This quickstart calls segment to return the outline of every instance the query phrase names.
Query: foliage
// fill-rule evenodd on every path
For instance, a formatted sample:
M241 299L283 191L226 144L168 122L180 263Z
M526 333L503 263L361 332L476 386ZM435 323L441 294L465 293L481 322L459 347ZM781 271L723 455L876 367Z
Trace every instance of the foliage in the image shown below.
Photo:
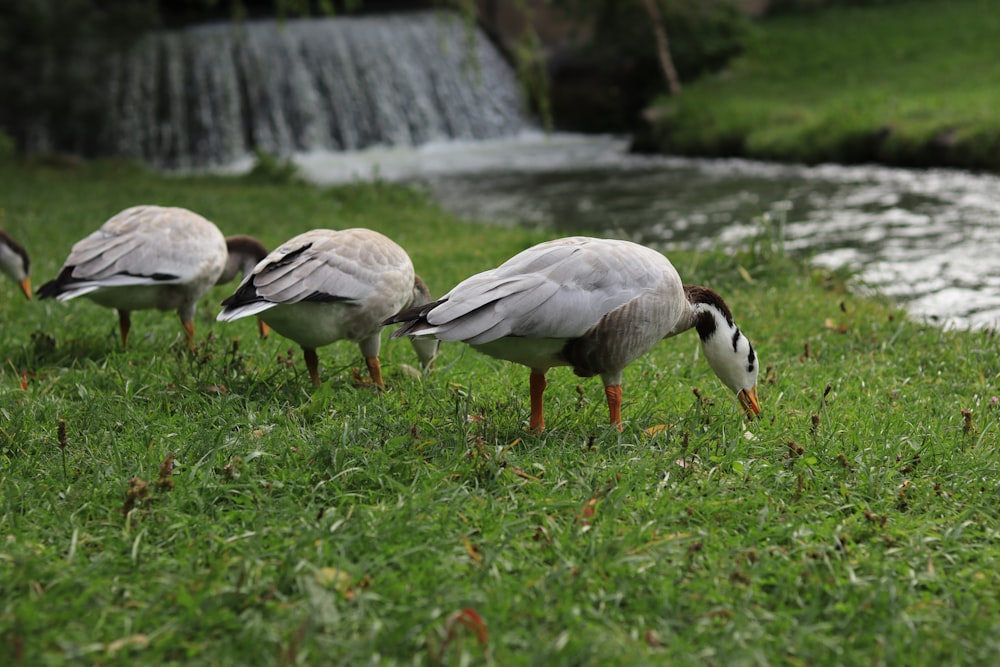
M794 12L810 12L836 6L867 6L894 3L902 4L914 0L768 0L766 12L771 15Z
M22 151L40 152L63 150L86 154L94 148L94 134L101 126L103 107L100 84L107 70L109 59L117 49L126 48L141 32L157 24L156 0L33 0L5 2L0 9L0 115L0 127L8 133Z
M189 354L173 315L138 313L129 350L119 349L114 315L88 302L26 302L0 282L0 641L3 664L210 664L757 665L761 664L988 665L1000 655L999 367L996 333L945 331L913 323L886 303L854 297L839 276L798 264L780 252L780 228L764 223L760 238L739 253L677 253L671 257L686 279L718 288L761 354L763 419L748 425L699 355L693 334L665 341L626 370L625 431L609 429L599 384L555 369L546 396L551 430L536 436L525 433L527 373L455 345L444 345L437 369L419 381L403 369L416 358L404 342L386 339L382 354L389 388L383 395L353 384L360 353L346 342L320 350L324 387L312 391L296 349L278 336L257 340L252 322L219 324L212 317L232 285L216 288L198 311L198 351ZM34 252L36 281L53 275L73 241L125 206L150 201L191 207L219 223L225 233L257 234L270 247L308 228L363 225L385 232L406 247L435 294L542 238L525 230L481 227L443 215L418 192L373 182L325 190L228 178L159 178L116 162L73 171L0 165L5 225Z
M955 0L951 2L912 0L867 7L833 7L812 15L788 14L762 20L748 51L723 73L689 86L681 99L663 99L657 106L654 146L665 152L707 155L737 155L776 160L860 162L875 161L904 165L939 165L1000 169L993 110L1000 104L1000 91L993 83L1000 78L1000 22L982 20L994 10L991 0Z
M12 139L0 129L0 163L11 161L16 157L16 148Z
M363 10L364 0L337 2L326 0L276 0L262 3L243 0L195 0L170 6L151 0L39 0L7 3L0 10L0 98L6 101L0 108L0 125L15 141L21 152L34 153L55 151L94 156L106 119L104 78L111 58L151 29L170 23L209 19L241 20L265 11L281 18ZM640 106L662 87L653 35L639 2L615 2L607 0L550 0L582 25L592 21L597 28L592 48L599 68L610 77L624 63L634 70L633 79L642 90ZM670 33L673 53L683 79L688 80L719 67L742 48L749 24L734 0L662 0L665 22ZM543 46L529 25L511 50L524 89L546 124L551 124L551 85L547 77ZM434 0L429 4L454 9L473 27L476 5L470 0ZM527 3L518 2L518 8L528 19L533 15ZM635 111L631 107L621 113L631 119Z
M706 72L716 70L741 51L751 34L751 23L736 0L658 0L662 17L669 35L671 53L682 80L693 80ZM592 0L552 0L560 7L576 16L592 16L594 35L590 47L597 53L610 58L641 61L644 69L657 69L655 43L648 17L640 1ZM649 79L659 82L663 77L654 76Z
M288 184L301 182L302 178L298 166L290 159L273 155L260 149L254 150L255 162L244 178L253 182L265 182L275 184Z

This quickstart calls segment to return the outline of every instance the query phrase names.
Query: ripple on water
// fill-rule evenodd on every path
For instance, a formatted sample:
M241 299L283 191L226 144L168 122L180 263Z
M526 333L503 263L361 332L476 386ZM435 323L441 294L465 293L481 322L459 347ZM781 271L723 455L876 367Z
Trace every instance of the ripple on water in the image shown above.
M788 251L812 256L815 262L829 267L850 266L858 271L858 280L902 302L914 316L957 326L999 326L1000 314L1000 177L946 169L912 170L869 165L860 166L771 164L737 159L710 160L628 154L625 137L527 134L503 141L432 144L416 149L305 156L300 162L309 178L322 183L370 177L421 183L446 208L458 214L500 223L542 226L557 232L609 234L665 247L735 246L761 231L764 219L780 220Z

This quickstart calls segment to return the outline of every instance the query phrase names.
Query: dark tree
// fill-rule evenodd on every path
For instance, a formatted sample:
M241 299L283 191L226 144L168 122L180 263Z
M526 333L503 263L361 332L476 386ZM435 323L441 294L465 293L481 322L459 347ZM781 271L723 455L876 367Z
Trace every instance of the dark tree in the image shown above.
M93 148L103 112L102 81L115 50L126 47L145 31L157 25L158 13L154 0L9 0L0 4L0 101L0 128L10 136L21 151L37 152L64 150L87 155Z

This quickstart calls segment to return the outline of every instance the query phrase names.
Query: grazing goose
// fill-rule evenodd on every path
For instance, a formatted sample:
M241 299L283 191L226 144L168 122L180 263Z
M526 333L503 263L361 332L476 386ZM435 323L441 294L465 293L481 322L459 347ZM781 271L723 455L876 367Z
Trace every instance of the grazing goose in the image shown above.
M372 230L356 228L338 231L319 229L308 231L287 241L266 257L244 279L233 295L225 299L217 320L227 321L258 314L273 330L301 345L312 384L321 385L316 349L341 339L358 342L372 380L379 388L384 387L379 360L382 321L404 309L426 303L431 299L427 287L415 273L410 259L403 249L385 236ZM437 349L437 340L412 341L422 367L430 366Z
M75 244L57 277L38 288L38 297L65 300L85 296L100 305L118 310L122 345L126 346L131 325L130 312L143 309L176 310L184 327L188 347L194 349L194 332L193 319L198 299L222 279L232 279L240 269L247 271L267 253L264 247L254 239L244 236L225 238L215 225L201 216L187 209L147 205L129 208L112 217L96 231Z
M0 272L2 272L18 283L26 299L31 299L30 270L30 262L28 254L22 245L15 240L5 231L0 228Z
M231 282L238 274L245 277L251 274L256 265L268 254L266 248L255 238L245 235L226 236L228 255L226 266L215 284L220 285ZM258 331L261 338L265 338L269 332L268 325L261 319L257 317Z
M569 365L578 376L600 375L604 383L611 424L621 430L622 370L660 340L695 327L711 368L738 397L749 418L760 413L756 388L759 364L751 344L734 323L730 310L719 295L705 287L683 285L670 260L654 250L626 241L572 236L543 243L523 251L496 268L467 278L438 301L408 309L384 323L405 323L392 336L432 336L442 341L461 341L490 356L530 367L531 431L544 430L542 399L549 367Z

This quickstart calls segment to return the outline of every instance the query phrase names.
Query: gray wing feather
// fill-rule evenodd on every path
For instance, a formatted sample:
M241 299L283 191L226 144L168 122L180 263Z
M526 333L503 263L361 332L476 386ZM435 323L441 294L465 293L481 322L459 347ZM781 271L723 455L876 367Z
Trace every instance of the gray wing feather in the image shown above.
M115 252L122 245L129 246L129 238L125 236L111 236L102 230L98 230L87 237L79 241L74 245L66 262L67 265L85 265L99 258L105 253Z
M226 251L224 237L213 224L199 215L185 209L150 206L139 206L125 210L110 219L97 231L75 244L64 265L76 267L73 274L76 279L99 281L121 274L128 274L134 278L123 276L116 278L116 284L135 284L173 282L183 283L197 277L204 269L206 263L220 263L206 258L213 251L224 260ZM168 274L178 276L174 281L153 281L145 277L154 274Z
M296 303L315 295L341 300L360 302L372 297L380 285L387 282L406 294L412 291L414 279L412 265L405 251L384 236L370 230L351 229L342 231L313 230L300 235L283 244L257 266L253 278L258 295L269 301L287 304ZM296 252L300 253L285 264L280 263L283 258Z
M519 336L537 338L573 338L585 334L605 315L648 290L658 289L665 280L680 282L668 260L655 251L625 242L572 237L538 245L515 256L497 268L469 278L449 292L445 301L425 316L430 326L421 331L447 341L459 340L480 345L505 336Z

